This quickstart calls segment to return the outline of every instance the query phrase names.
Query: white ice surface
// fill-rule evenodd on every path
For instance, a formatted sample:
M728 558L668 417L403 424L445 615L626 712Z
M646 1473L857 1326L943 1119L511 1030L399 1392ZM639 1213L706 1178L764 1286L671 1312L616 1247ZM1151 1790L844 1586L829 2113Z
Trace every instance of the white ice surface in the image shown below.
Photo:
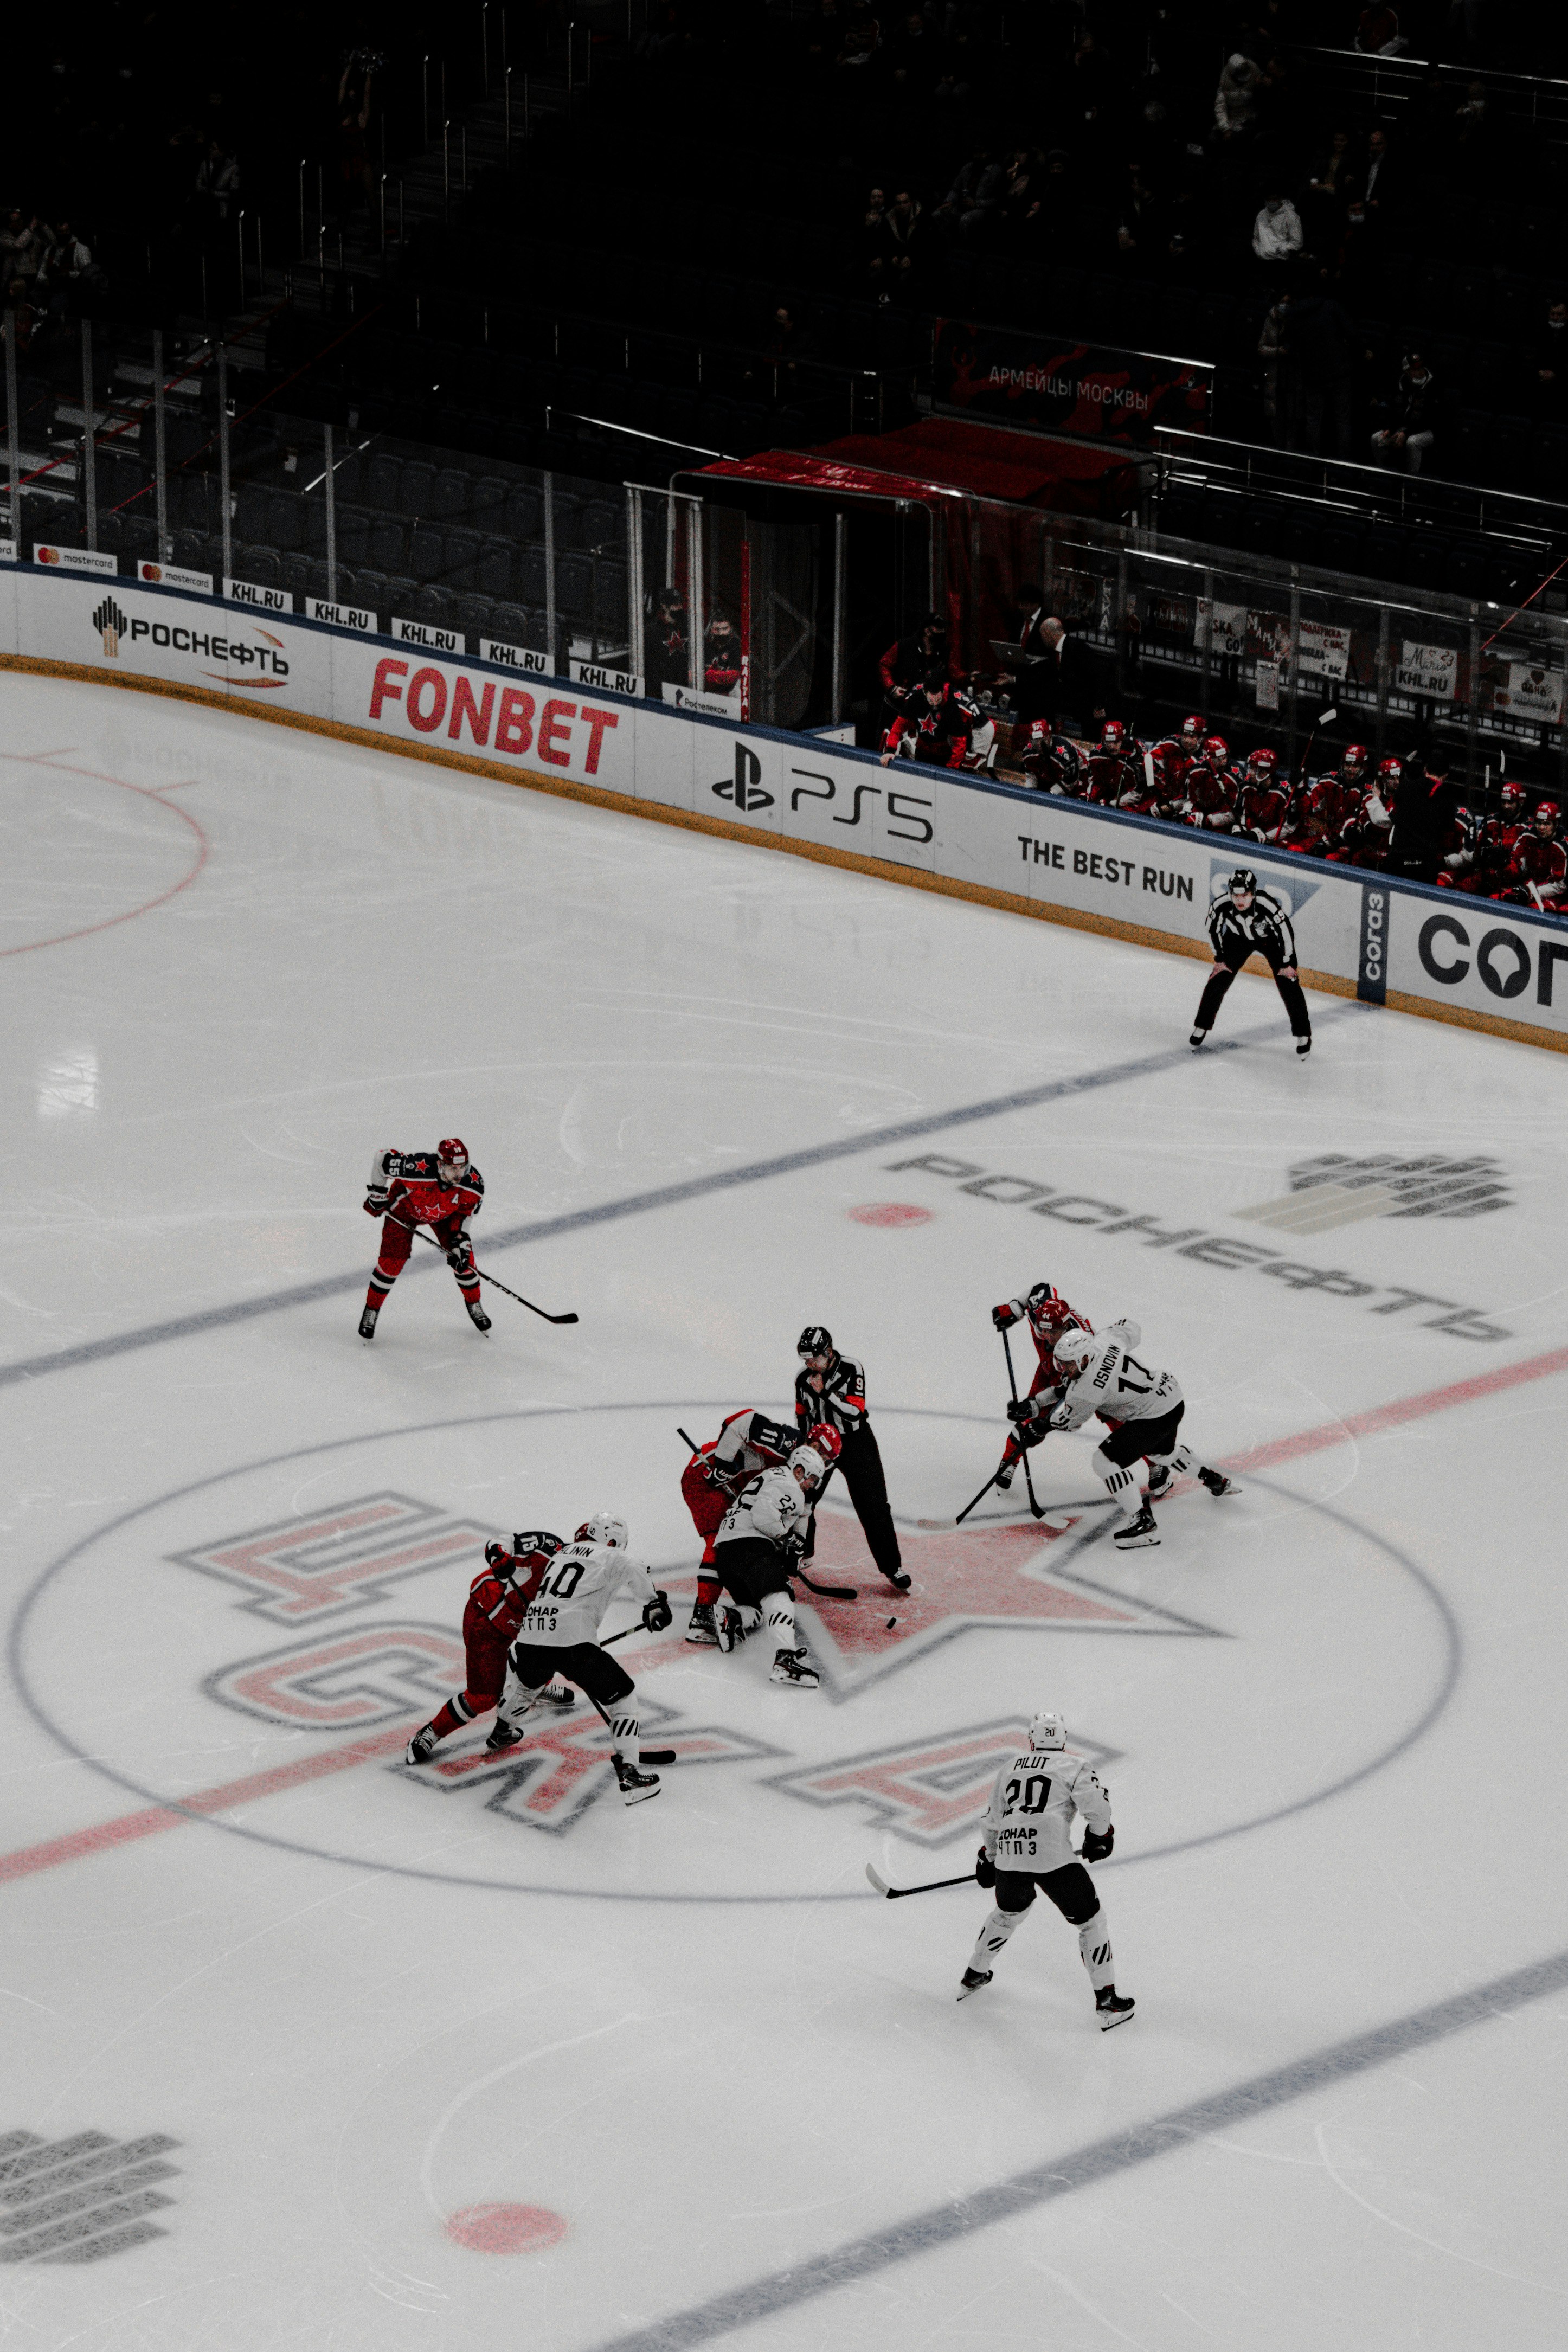
M1270 984L1244 976L1220 1029L1237 1051L1184 1055L1199 966L790 859L130 694L5 677L0 765L4 1362L90 1351L0 1389L11 1683L0 1740L0 2133L173 2137L161 2236L96 2263L7 2264L0 2200L0 2341L47 2352L443 2352L499 2340L583 2352L963 2200L1568 1948L1563 1846L1563 1371L1458 1395L1415 1418L1289 1455L1282 1441L1563 1349L1563 1058L1323 999L1316 1052L1299 1066ZM1211 2130L1180 2148L796 2301L769 2290L709 2340L848 2352L1028 2342L1174 2352L1561 2346L1568 2336L1562 1990ZM546 1769L476 1775L484 1724L419 1775L387 1753L311 1776L346 1741L401 1737L444 1689L476 1540L532 1523L570 1528L601 1502L624 1512L679 1603L674 1633L626 1644L653 1739L719 1751L668 1770L659 1801L626 1813L559 1725ZM752 1649L725 1660L680 1642L695 1559L675 1423L707 1435L729 1406L786 1402L800 1326L819 1319L861 1358L916 1589L906 1604L879 1586L850 1519L827 1519L821 1556L865 1597L802 1614L826 1677L820 1696L774 1689ZM1033 1545L1021 1525L932 1537L994 1462L1005 1384L989 1306L1045 1276L1098 1321L1131 1312L1188 1393L1187 1433L1212 1460L1276 1447L1237 1501L1163 1506L1161 1549L1118 1557L1095 1510ZM1098 1876L1134 2022L1100 2036L1071 1933L1041 1902L976 2000L952 1999L987 1901L963 1889L891 1906L869 1895L866 1861L904 1884L966 1867L984 1779L963 1748L1050 1703L1108 1762L1119 1843ZM373 1349L354 1335L375 1233L358 1207L369 1150L458 1131L487 1178L479 1264L581 1325L554 1330L500 1298L481 1340L439 1265L395 1289ZM430 1512L449 1552L331 1611L286 1604L179 1555L387 1494ZM1495 1157L1510 1205L1472 1220L1376 1216L1296 1238L1238 1214L1289 1192L1291 1167L1322 1151ZM1083 1091L487 1253L487 1235L1074 1077ZM541 2207L563 2225L548 2250L498 2255L453 2242L449 2218L479 2204ZM316 1640L338 1679L271 1706L255 1664ZM1188 1229L1288 1259L1296 1280L1152 1245ZM1043 1501L1082 1502L1091 1439L1036 1454ZM225 1309L341 1276L342 1291L241 1320ZM203 1313L208 1327L117 1353L94 1344ZM1021 1180L978 1195L919 1156ZM324 1702L360 1713L337 1731L278 1715ZM252 1781L206 1816L138 1815ZM930 1213L900 1227L858 1220L875 1202ZM1438 1328L1464 1307L1507 1335Z

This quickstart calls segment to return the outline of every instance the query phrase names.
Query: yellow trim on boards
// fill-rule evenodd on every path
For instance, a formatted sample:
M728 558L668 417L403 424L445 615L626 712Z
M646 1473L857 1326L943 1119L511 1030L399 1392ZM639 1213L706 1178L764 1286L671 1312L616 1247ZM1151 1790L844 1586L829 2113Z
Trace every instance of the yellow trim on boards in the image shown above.
M147 692L278 723L336 740L710 835L725 837L918 888L1205 961L1211 960L1208 945L1109 916L1039 902L985 886L933 875L834 846L790 840L719 816L683 811L599 787L384 735L379 732L169 681L40 657L0 654L0 668ZM1545 1049L1568 1053L1568 1035L1511 1019L1390 990L1385 1006L1408 1014L1487 1033ZM1320 992L1353 998L1356 986L1348 979L1300 967L1301 982Z

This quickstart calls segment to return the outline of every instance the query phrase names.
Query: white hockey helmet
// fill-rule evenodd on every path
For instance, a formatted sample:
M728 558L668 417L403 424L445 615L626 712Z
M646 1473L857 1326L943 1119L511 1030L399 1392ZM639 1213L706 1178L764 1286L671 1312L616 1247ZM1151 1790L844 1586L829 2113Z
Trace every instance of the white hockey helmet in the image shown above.
M581 1542L590 1542L612 1549L625 1549L628 1547L629 1538L626 1523L616 1515L603 1510L595 1512L578 1528L574 1540Z
M1037 1752L1061 1749L1066 1746L1066 1733L1065 1723L1060 1714L1053 1710L1037 1712L1030 1720L1029 1736L1032 1749Z
M826 1465L820 1454L811 1445L801 1445L789 1455L788 1466L803 1484L819 1482L826 1475Z
M1056 1340L1053 1352L1056 1363L1061 1370L1076 1372L1103 1343L1089 1332L1075 1328L1064 1331Z

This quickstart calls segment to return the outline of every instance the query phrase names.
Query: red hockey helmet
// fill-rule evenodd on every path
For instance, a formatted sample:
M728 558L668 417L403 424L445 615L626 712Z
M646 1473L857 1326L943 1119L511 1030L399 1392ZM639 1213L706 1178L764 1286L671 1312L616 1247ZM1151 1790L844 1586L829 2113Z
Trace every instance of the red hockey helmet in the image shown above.
M1527 804L1526 795L1519 784L1506 781L1500 787L1500 807L1505 817L1521 818L1524 815Z
M1376 780L1379 786L1397 784L1403 773L1403 764L1397 757L1388 756L1379 761L1376 772Z
M808 1432L805 1443L817 1453L829 1466L838 1459L842 1452L842 1439L840 1433L828 1423L820 1423L812 1426Z
M1536 804L1531 820L1533 830L1543 839L1554 838L1561 820L1561 812L1557 803L1543 799Z
M1230 759L1229 746L1223 737L1215 734L1205 738L1202 746L1202 755L1205 761L1217 771L1228 766Z
M460 1139L450 1137L441 1140L437 1147L437 1155L438 1167L443 1172L450 1167L459 1173L466 1171L469 1164L467 1146Z
M1345 781L1352 782L1359 782L1369 763L1371 755L1368 746L1362 743L1352 743L1346 748L1342 763L1342 774Z
M1261 782L1273 782L1276 779L1279 767L1278 752L1268 747L1259 747L1250 755L1247 765L1249 777Z
M1100 752L1110 755L1119 755L1125 750L1127 742L1127 729L1123 721L1110 719L1103 726L1100 744Z
M1203 740L1205 721L1200 715L1193 714L1184 719L1180 730L1180 740L1183 747L1190 752L1196 751Z

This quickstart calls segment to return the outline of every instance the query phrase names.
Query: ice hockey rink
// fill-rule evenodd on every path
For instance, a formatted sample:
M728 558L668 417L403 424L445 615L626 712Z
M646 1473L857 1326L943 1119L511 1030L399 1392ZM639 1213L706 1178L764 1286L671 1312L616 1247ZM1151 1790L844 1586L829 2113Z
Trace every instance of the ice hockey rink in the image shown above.
M1568 1942L1563 1839L1563 1056L1321 996L1314 1053L1298 1064L1271 983L1244 975L1205 1056L1186 1050L1199 964L767 852L132 692L3 677L4 1583L10 1659L0 1768L0 2318L26 2352L441 2352L513 2342L541 2352L1131 2346L1156 2352L1561 2347L1568 2336ZM698 1547L678 1490L685 1447L738 1405L786 1405L807 1321L861 1360L914 1590L893 1595L830 1496L816 1567L861 1596L803 1608L821 1693L773 1687L762 1642L726 1658L683 1643ZM616 1508L677 1607L672 1631L624 1643L649 1738L678 1749L658 1801L623 1810L587 1707L490 1758L486 1719L412 1771L403 1744L461 1676L460 1608L487 1537L579 1519ZM1126 1313L1187 1391L1186 1435L1246 1490L1162 1504L1162 1547L1118 1555L1080 1435L1035 1453L1043 1522L1016 1493L941 1532L997 1459L1007 1381L989 1308L1044 1276L1099 1324ZM966 1870L989 1781L1036 1707L1051 1705L1111 1789L1119 1838L1096 1874L1133 2021L1101 2035L1072 1932L1040 1901L975 2000L953 1998L990 1897L973 1888L880 1901L865 1865L904 1885ZM553 1328L494 1294L482 1339L434 1251L402 1277L368 1348L355 1333L377 1233L360 1207L370 1151L457 1133L487 1179L479 1264L578 1326Z

